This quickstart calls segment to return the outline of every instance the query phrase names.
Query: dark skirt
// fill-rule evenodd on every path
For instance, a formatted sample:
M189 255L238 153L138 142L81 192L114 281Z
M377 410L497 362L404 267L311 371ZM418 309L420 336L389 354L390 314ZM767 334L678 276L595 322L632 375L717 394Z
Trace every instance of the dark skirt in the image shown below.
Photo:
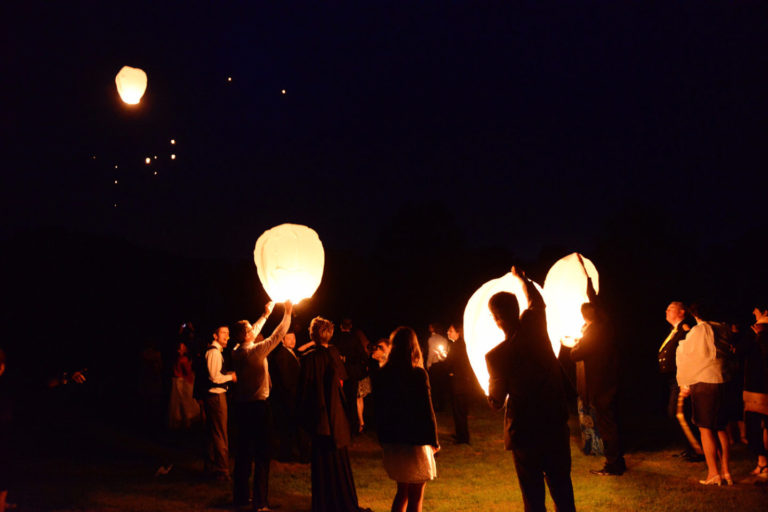
M704 383L696 383L690 386L691 392L691 398L693 422L698 428L707 428L713 430L725 430L728 423L728 407L724 384Z
M336 449L331 436L315 436L312 442L311 473L312 495L312 512L359 512L359 507L347 448Z

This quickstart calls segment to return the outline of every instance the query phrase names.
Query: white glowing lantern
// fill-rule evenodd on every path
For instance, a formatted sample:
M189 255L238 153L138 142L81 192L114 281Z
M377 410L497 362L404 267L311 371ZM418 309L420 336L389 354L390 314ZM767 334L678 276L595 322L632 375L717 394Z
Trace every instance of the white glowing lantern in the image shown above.
M548 330L555 354L559 354L560 346L572 347L581 335L581 331L584 321L581 311L581 305L588 301L587 292L587 276L591 277L595 292L599 291L599 276L595 266L590 260L576 253L572 253L556 262L549 270L544 283L544 295L547 306L547 318Z
M497 326L488 306L488 302L493 295L499 292L508 292L513 294L517 297L521 315L524 310L528 308L529 304L525 302L526 298L522 281L510 272L501 277L487 282L472 295L467 304L464 314L464 334L469 360L473 370L484 392L488 395L489 376L485 359L486 354L497 345L504 340L505 336L502 330ZM537 289L541 290L538 284L534 283Z
M124 66L115 77L115 81L118 92L123 102L132 105L138 104L145 92L147 85L147 75L142 69Z
M283 224L266 231L257 240L254 252L254 258L259 278L267 293L273 301L280 302L287 300L297 303L303 299L311 297L320 285L324 266L324 249L316 232L307 226L292 224Z

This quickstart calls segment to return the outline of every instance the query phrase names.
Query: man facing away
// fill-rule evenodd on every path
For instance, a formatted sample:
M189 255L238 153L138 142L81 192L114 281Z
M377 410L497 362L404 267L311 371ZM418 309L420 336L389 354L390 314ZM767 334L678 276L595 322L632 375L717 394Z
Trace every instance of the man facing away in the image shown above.
M587 296L590 302L582 304L581 311L585 324L582 335L569 354L574 361L583 361L586 392L583 398L595 411L596 428L603 441L606 460L603 468L599 470L590 470L592 474L603 476L612 475L621 476L627 468L623 456L617 419L618 371L618 352L609 318L600 305L590 277L588 280Z
M206 417L206 453L204 464L206 473L210 474L220 480L229 480L229 463L227 423L228 417L226 394L229 383L237 381L234 372L222 373L223 363L222 351L227 346L229 338L229 327L220 325L213 335L213 341L209 344L205 353L205 359L207 374L205 382L207 389L204 393L203 404Z
M283 319L269 337L260 341L256 339L272 310L274 303L267 303L263 314L253 325L246 320L239 321L233 327L233 339L240 344L231 357L238 377L233 396L234 419L236 428L235 459L233 485L233 501L236 506L247 505L250 501L248 482L254 467L253 490L253 509L259 511L268 511L268 480L270 460L270 416L267 400L269 396L271 383L268 368L267 356L281 341L287 333L291 321L292 305L290 301L285 301Z
M571 462L566 397L561 370L550 344L547 332L544 300L534 286L516 267L512 267L512 274L522 281L530 307L520 316L517 297L513 294L501 291L490 298L489 307L497 325L505 334L505 340L485 355L490 378L488 401L492 408L499 409L506 403L504 427L505 448L512 451L526 512L545 512L545 480L558 512L575 511L573 489L570 476Z

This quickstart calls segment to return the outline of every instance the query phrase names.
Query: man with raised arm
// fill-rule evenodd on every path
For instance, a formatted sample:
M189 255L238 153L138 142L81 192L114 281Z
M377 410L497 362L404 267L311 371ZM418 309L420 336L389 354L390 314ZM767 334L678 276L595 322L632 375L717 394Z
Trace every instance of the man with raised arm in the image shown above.
M263 314L253 325L245 319L234 324L232 337L239 345L232 355L237 381L233 396L233 416L236 428L235 461L233 484L234 505L239 506L248 505L250 496L248 481L255 464L253 484L253 509L257 511L268 511L268 480L270 460L269 452L270 440L269 410L267 401L270 390L270 381L267 358L270 352L280 343L287 332L291 321L292 305L290 301L285 301L283 319L269 337L257 342L257 337L273 309L274 303L267 303Z
M562 373L548 338L544 302L538 291L517 267L512 267L512 274L522 282L525 295L522 301L531 305L520 316L517 296L507 292L499 292L490 298L489 308L497 325L505 334L505 340L485 355L490 377L488 401L493 409L500 409L506 402L504 427L505 448L512 451L526 512L545 511L545 480L558 512L575 511L573 490L570 474L571 464L567 405Z

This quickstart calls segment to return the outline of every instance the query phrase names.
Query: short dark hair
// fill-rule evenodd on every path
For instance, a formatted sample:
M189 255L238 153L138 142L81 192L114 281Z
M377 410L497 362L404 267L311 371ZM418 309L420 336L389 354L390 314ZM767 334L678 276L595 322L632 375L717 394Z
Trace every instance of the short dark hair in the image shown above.
M509 316L514 316L514 318L519 318L519 304L517 298L514 294L507 292L498 292L491 297L488 304L489 308L494 315L502 317Z
M238 343L243 344L245 341L246 332L250 323L246 320L240 320L233 325L231 329L230 336L231 340L236 344Z

